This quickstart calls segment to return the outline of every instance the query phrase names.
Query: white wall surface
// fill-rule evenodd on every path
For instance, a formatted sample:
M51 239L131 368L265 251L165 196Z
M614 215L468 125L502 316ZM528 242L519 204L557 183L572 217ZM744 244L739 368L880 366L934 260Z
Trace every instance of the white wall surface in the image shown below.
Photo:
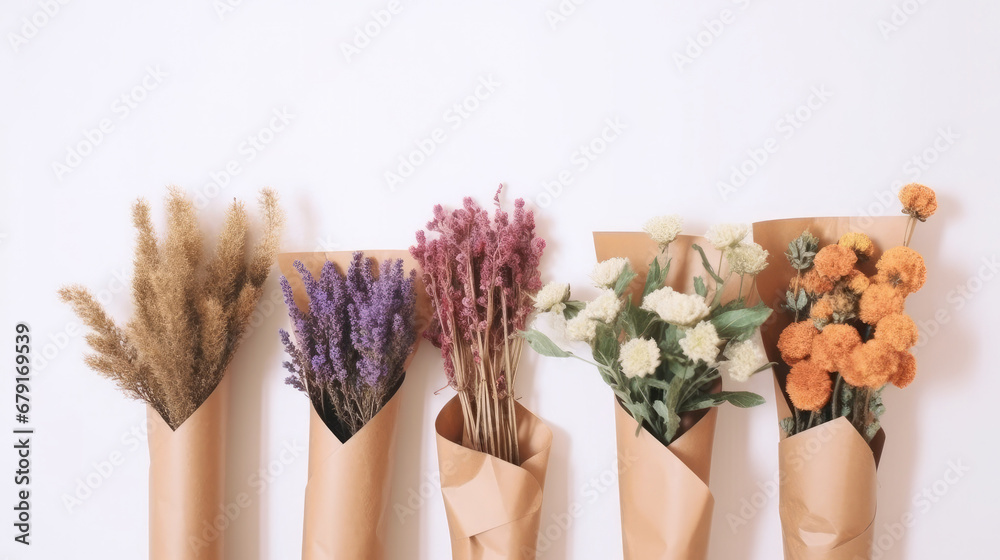
M991 345L998 306L996 174L1000 5L986 0L615 2L421 2L377 0L333 3L244 0L97 3L9 0L0 13L0 262L0 339L4 363L11 363L14 322L30 321L36 335L35 425L33 546L12 543L13 455L9 443L0 444L2 553L11 559L146 558L147 450L125 435L143 422L145 409L83 366L76 318L55 298L58 286L74 281L105 292L116 317L127 318L132 233L127 212L135 197L146 196L161 213L165 185L176 184L204 197L203 225L212 234L229 199L251 199L261 186L276 186L289 217L284 250L406 248L438 202L454 207L468 194L487 204L499 182L531 202L548 245L542 277L584 284L593 261L592 230L635 230L651 214L682 213L689 233L701 233L713 222L818 215L896 214L894 191L904 182L919 181L939 190L940 213L917 230L913 245L929 260L930 280L908 307L923 329L919 379L905 391L889 390L884 421L889 437L880 471L878 529L886 559L928 560L951 556L958 546L971 559L993 550L999 493L993 400L1000 389ZM250 478L277 459L285 446L307 443L308 401L283 383L277 328L286 321L276 307L242 347L234 363L228 496L251 490L254 498L224 536L233 560L298 558L307 457L290 462L257 494ZM611 392L587 365L528 356L522 364L521 401L547 421L556 434L545 494L543 528L579 501L583 512L566 531L557 530L542 559L620 559L617 486L589 492L615 459ZM717 496L711 558L770 560L781 557L777 501L762 490L777 472L774 403L747 412L724 408L719 418L712 486ZM449 558L448 532L438 489L432 419L449 397L436 351L427 343L420 351L405 387L393 500L404 502L424 488L418 515L390 524L391 559ZM69 510L62 500L116 451L125 459L82 505ZM433 153L392 189L385 176L427 138L437 138ZM753 152L768 143L778 148L734 191L719 188ZM579 149L601 135L610 119L625 129L584 167ZM4 374L0 417L7 434L13 428L12 381ZM762 374L749 387L771 399L771 380ZM84 142L102 122L107 130L90 150ZM253 134L271 141L258 150L244 147ZM395 12L385 25L368 23L391 6ZM913 527L893 529L909 512ZM476 108L457 118L455 103ZM365 44L348 57L344 46ZM82 145L79 162L67 153ZM368 25L375 37L356 37ZM285 111L287 125L271 117Z

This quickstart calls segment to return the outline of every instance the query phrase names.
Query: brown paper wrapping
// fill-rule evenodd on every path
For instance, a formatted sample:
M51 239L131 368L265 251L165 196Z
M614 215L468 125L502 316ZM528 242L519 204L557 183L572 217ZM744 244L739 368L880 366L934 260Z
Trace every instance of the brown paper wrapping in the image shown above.
M305 494L302 560L363 559L379 560L385 556L384 539L394 460L396 425L402 390L402 385L382 409L360 430L344 444L332 433L310 403L310 429L308 477ZM293 267L294 261L299 260L317 277L327 260L336 264L340 272L346 273L354 252L285 253L278 256L279 266L291 285L296 304L305 309L309 303L300 277ZM419 335L406 364L410 363L422 337L419 336L429 319L430 308L418 275L416 288L417 298L417 317L415 323ZM366 257L380 263L387 259L403 259L405 270L416 269L417 265L407 251L363 251Z
M534 559L540 522L544 483L552 441L552 432L543 422L519 403L515 403L519 450L524 459L519 466L463 446L464 420L459 396L455 396L441 410L435 423L442 492L451 537L452 557L456 560L473 560Z
M780 495L779 506L783 534L785 558L791 560L862 560L870 558L877 501L877 468L886 436L881 429L869 445L843 417L782 440L779 444ZM836 242L843 233L855 231L867 234L876 245L876 254L860 268L869 275L882 251L901 244L908 216L865 218L842 217L787 219L754 223L754 240L771 253L770 266L758 276L758 290L765 303L776 311L761 329L762 339L769 359L774 362L776 399L779 419L791 416L791 410L783 391L784 381L789 369L782 361L776 345L781 332L794 318L780 309L788 285L795 272L783 256L789 243L806 230L819 238L821 247Z
M619 484L624 560L664 559L669 560L703 560L707 558L714 499L708 486L717 413L715 407L696 414L682 414L682 430L673 443L666 447L644 429L636 436L637 421L615 401L619 469ZM634 303L638 304L648 272L649 264L660 252L658 246L647 234L639 232L594 232L597 261L602 261L615 257L627 257L637 276L630 287ZM669 247L672 262L665 284L679 291L694 293L694 277L706 275L701 257L691 246L697 244L703 249L712 267L718 268L720 254L703 237L680 235ZM739 292L738 282L726 286L723 301L733 299ZM751 287L748 282L743 288L743 295L752 300Z
M668 560L703 560L707 558L714 499L708 486L716 421L718 411L713 407L686 432L667 447L643 429L636 437L637 421L615 401L616 419L623 549L625 560L663 559Z
M222 560L224 556L224 533L230 521L225 515L225 465L229 383L227 374L205 402L174 432L154 409L147 407L150 461L149 482L149 560Z

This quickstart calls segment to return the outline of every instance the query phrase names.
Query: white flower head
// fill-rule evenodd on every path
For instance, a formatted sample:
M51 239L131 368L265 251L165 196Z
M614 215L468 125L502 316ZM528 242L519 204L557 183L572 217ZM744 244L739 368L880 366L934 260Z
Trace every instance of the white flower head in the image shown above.
M597 321L594 320L581 313L566 322L566 335L569 340L574 341L579 341L592 342L596 336Z
M721 251L739 244L745 239L749 232L750 227L746 224L715 224L707 232L706 237L714 248Z
M556 313L561 313L565 308L565 301L570 297L570 285L565 283L550 282L537 292L534 298L534 305L535 309L542 312L549 311Z
M700 360L710 365L715 365L719 350L718 347L722 342L717 333L716 329L712 323L703 320L701 323L685 332L685 336L678 341L684 354L692 360L696 362Z
M733 247L726 249L724 255L730 267L731 271L739 275L756 275L763 271L768 265L767 258L769 253L756 243L751 242L749 243L740 243Z
M589 318L601 321L608 324L613 323L624 305L613 289L608 288L603 290L599 296L587 304L581 313Z
M629 340L621 346L619 358L622 368L622 372L627 378L644 377L654 373L661 362L660 350L655 340L638 338Z
M662 247L667 245L675 240L682 230L683 222L682 218L678 215L668 215L655 217L649 220L644 224L643 229L655 241Z
M754 341L750 340L736 343L730 343L724 351L724 356L728 359L727 366L730 377L736 381L741 382L745 382L749 380L753 373L766 363L765 357Z
M703 298L695 294L686 294L674 291L671 287L663 287L647 295L642 302L641 308L655 313L666 322L683 327L690 327L707 317L710 313L710 309Z
M613 287L622 273L630 264L628 258L616 257L597 263L590 277L598 287L605 288Z

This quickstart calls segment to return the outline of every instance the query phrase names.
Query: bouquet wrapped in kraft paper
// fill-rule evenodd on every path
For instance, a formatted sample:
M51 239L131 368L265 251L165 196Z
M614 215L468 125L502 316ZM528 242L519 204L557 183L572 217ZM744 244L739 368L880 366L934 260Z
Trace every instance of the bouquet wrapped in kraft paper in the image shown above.
M290 359L283 364L290 372L287 382L311 399L308 480L306 485L302 559L321 560L363 558L377 560L385 556L384 534L394 459L396 421L406 370L418 346L420 328L427 324L430 309L414 270L415 263L406 251L287 253L278 256L284 293L294 337L284 330L279 333Z
M594 233L598 263L591 276L600 294L588 303L569 299L570 285L551 283L541 290L535 305L552 316L563 340L588 343L594 365L615 394L619 481L624 557L628 560L663 559L694 560L707 558L714 499L708 486L718 405L728 402L743 408L763 404L763 398L750 392L721 391L722 371L739 383L769 366L752 338L771 312L766 306L751 303L754 278L767 264L767 254L759 246L744 241L750 229L748 225L719 225L709 232L708 239L681 235L681 219L675 215L650 219L643 233ZM536 352L553 357L577 357L537 329L524 334Z
M538 266L545 243L535 235L534 217L519 198L512 214L501 209L498 190L494 199L496 210L493 216L467 197L462 208L449 212L436 205L428 234L420 230L411 253L421 266L424 283L435 310L426 336L441 352L449 385L459 393L443 407L435 423L442 491L450 531L453 559L469 560L534 559L536 554L544 484L553 434L545 424L515 400L515 382L523 341L520 336L532 309L532 297L540 286Z
M908 246L916 223L927 219L938 207L932 189L911 183L899 191L905 217L852 218L846 217L785 219L754 224L754 239L774 254L784 253L788 261L773 265L757 278L764 301L779 313L761 329L768 356L777 363L774 370L781 434L779 449L780 514L786 560L854 560L871 558L877 505L877 470L886 438L878 420L885 411L881 394L890 384L903 389L915 380L916 362L910 348L918 341L917 327L904 310L906 297L923 287L927 271L922 257Z
M229 521L225 511L225 466L229 379L226 373L262 293L279 244L279 234L283 219L274 192L263 190L260 200L265 226L260 240L251 247L248 238L249 218L243 204L235 201L229 208L213 259L206 263L194 205L180 190L171 188L167 198L167 234L159 241L153 228L149 205L141 199L133 206L133 221L138 233L132 284L134 316L123 328L116 324L87 290L77 285L64 288L59 293L92 331L86 338L94 353L85 359L90 368L115 381L126 395L147 403L150 463L149 482L149 558L153 560L223 560L225 534Z

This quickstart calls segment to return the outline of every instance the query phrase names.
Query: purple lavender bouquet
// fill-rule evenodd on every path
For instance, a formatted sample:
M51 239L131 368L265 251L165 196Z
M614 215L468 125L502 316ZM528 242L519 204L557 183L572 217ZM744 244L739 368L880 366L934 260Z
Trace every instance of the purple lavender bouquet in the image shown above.
M360 252L355 252L346 275L341 274L332 262L326 261L317 280L299 260L293 264L301 276L308 299L308 310L303 311L295 303L291 286L285 276L280 279L295 336L295 343L287 331L280 330L281 339L291 359L282 365L291 373L286 383L308 394L317 413L341 442L345 442L375 416L389 400L402 383L405 363L416 338L414 325L416 308L415 271L405 274L402 260L382 262L377 278L373 276L372 263Z

